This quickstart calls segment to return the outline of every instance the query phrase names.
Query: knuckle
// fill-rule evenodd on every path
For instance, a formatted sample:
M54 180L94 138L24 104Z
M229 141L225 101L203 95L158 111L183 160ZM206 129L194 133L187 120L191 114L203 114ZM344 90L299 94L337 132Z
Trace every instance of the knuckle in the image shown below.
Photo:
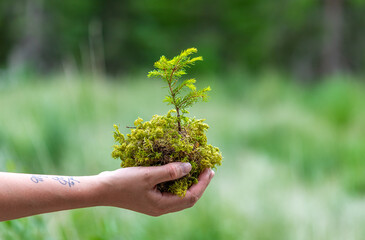
M189 206L191 207L195 205L199 199L199 197L195 195L192 195L189 200Z
M161 198L159 199L155 199L150 202L151 203L150 207L151 205L151 210L154 216L159 216L165 213L166 211L166 207L162 204L161 200L163 199Z
M178 172L176 168L177 167L172 166L174 165L169 165L167 169L169 175L171 179L175 179L178 178Z
M151 206L153 210L157 210L160 209L160 199L158 200L157 201L151 198L150 205Z
M147 168L145 168L143 173L143 178L144 182L148 184L152 184L152 176L151 171Z
M164 214L166 209L160 206L161 205L158 205L154 206L154 208L152 212L152 216L153 216L157 217L162 215Z

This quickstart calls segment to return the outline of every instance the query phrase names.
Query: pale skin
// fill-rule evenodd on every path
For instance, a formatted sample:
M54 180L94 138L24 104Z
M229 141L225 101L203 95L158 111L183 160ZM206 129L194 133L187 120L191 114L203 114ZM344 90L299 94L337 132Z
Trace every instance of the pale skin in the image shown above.
M175 162L163 166L153 167L138 167L124 168L113 171L103 172L97 175L76 177L66 176L42 175L25 174L0 172L0 221L5 221L39 214L72 209L100 206L109 206L127 209L152 216L159 216L165 214L182 210L193 206L201 197L215 173L210 169L205 169L199 177L199 182L188 189L186 196L182 198L173 194L165 193L161 193L156 187L157 184L163 182L180 178L189 173L191 169L191 165L187 163L179 163Z

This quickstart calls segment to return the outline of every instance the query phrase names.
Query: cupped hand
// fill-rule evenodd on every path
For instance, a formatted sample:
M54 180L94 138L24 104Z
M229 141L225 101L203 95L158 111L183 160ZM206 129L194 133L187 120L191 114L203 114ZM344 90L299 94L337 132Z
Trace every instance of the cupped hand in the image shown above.
M174 162L163 166L149 167L137 167L123 168L109 172L104 172L98 175L102 184L101 190L102 194L100 198L101 205L118 207L127 209L153 216L159 216L163 214L179 211L193 206L201 197L215 173L210 169L205 169L199 177L198 182L189 188L184 198L172 194L158 191L156 185L162 182L178 179L189 173L191 169L191 165L187 163Z

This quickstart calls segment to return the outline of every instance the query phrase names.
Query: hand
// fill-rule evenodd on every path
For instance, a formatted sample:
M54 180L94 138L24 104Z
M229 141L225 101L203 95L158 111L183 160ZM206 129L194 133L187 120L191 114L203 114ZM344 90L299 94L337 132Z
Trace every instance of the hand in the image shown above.
M98 175L102 183L101 205L124 208L153 216L159 216L163 214L179 211L193 206L200 198L214 175L214 171L210 169L205 169L199 177L199 182L192 186L188 190L184 198L166 192L162 193L157 189L156 185L163 182L181 178L190 172L192 166L188 163L181 163L175 162L163 166L151 167L136 167L124 168L109 172L104 172Z

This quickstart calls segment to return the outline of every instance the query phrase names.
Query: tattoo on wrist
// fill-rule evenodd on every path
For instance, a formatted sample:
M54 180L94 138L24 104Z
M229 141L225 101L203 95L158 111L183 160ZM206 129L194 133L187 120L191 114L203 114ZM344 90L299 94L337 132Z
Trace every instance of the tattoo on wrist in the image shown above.
M62 185L67 185L65 186L71 187L78 183L80 183L81 182L73 177L53 176L35 175L31 175L33 176L29 179L33 182L37 184L41 182L44 182L46 178L47 179L51 180L56 181Z

